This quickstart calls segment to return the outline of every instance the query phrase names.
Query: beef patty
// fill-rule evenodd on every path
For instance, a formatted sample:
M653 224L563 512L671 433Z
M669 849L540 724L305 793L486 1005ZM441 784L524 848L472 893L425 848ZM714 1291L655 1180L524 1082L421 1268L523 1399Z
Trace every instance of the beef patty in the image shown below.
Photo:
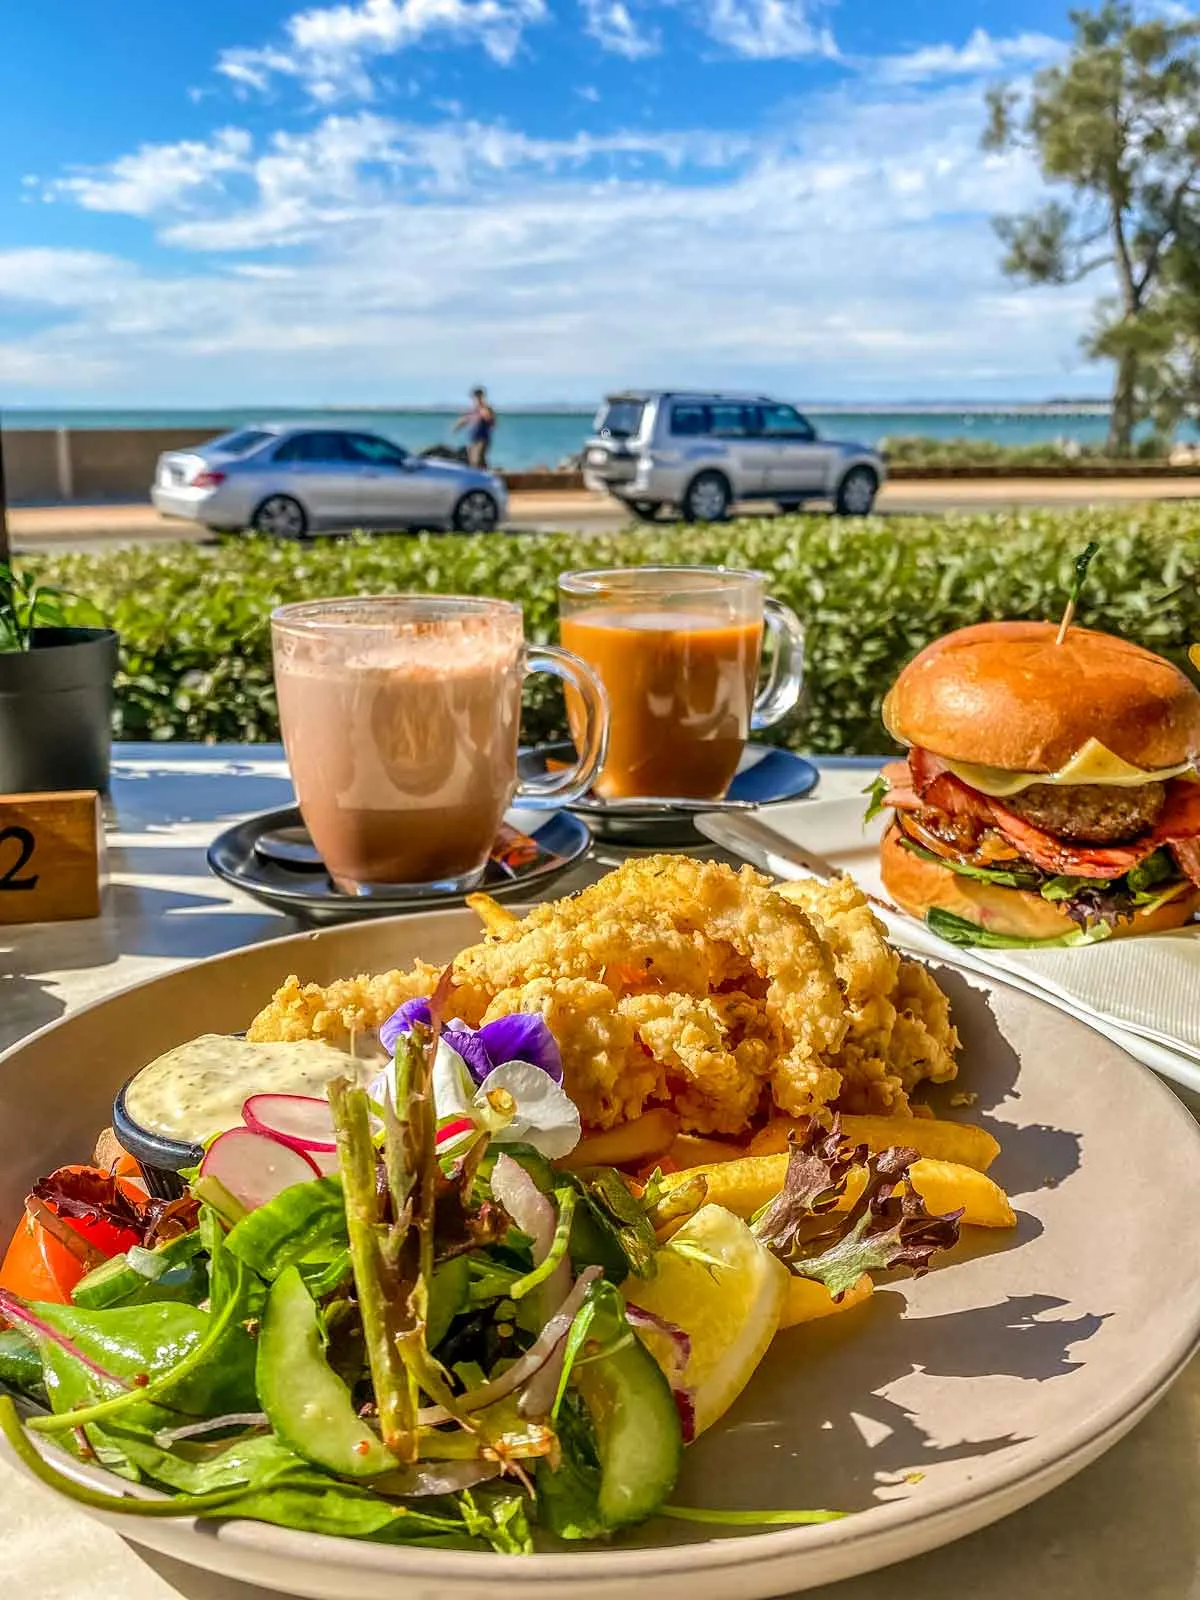
M1065 841L1103 845L1130 841L1154 825L1162 813L1166 796L1165 785L1159 781L1133 787L1097 785L1064 785L1036 784L999 802L1029 822Z

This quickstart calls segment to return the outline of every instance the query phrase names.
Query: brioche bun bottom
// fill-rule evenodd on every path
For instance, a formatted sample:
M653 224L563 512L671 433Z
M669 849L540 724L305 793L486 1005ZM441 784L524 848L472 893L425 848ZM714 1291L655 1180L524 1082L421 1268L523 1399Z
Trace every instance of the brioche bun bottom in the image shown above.
M1001 936L1017 938L1051 939L1078 931L1078 925L1061 908L1033 892L986 883L954 872L947 866L928 860L905 846L899 828L893 820L881 842L881 877L887 893L902 909L921 919L935 906ZM1132 918L1117 921L1113 926L1114 936L1172 930L1187 924L1200 906L1200 887L1191 887L1159 907L1136 910Z

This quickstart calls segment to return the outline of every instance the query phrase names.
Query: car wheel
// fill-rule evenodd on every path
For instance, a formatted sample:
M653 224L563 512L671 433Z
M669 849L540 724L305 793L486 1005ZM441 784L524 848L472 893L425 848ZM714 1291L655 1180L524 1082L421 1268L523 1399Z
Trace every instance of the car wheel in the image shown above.
M844 516L866 516L871 512L878 489L878 479L872 468L859 466L851 469L841 481L835 499L835 508L838 514Z
M484 490L472 490L463 495L455 507L452 520L455 530L468 534L481 534L494 531L499 521L499 511L497 503L491 494Z
M701 472L689 486L683 498L681 507L684 518L690 522L717 522L725 519L732 497L729 484L722 474L714 471Z
M251 520L251 525L256 532L271 537L295 540L303 539L308 534L308 517L302 505L290 496L280 494L270 496L259 506Z

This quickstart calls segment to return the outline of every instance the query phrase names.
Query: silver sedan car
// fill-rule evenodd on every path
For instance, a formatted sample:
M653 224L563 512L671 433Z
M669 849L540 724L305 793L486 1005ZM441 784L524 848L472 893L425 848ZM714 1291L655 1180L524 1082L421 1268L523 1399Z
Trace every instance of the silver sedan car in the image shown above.
M253 531L282 538L301 539L319 530L357 527L453 529L465 533L484 533L496 528L506 515L508 493L497 475L448 461L419 458L389 440L357 429L322 426L255 424L185 450L160 455L150 499L161 513L202 524L215 531Z

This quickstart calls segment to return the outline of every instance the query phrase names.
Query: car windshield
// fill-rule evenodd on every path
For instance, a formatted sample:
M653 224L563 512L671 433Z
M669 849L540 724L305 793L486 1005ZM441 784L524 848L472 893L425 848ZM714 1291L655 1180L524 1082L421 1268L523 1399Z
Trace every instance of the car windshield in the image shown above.
M227 455L240 456L247 454L274 436L270 432L259 429L244 429L227 434L211 441L207 448Z
M598 436L626 439L636 436L640 429L644 410L644 402L630 399L615 399L607 402L597 415L595 426Z

